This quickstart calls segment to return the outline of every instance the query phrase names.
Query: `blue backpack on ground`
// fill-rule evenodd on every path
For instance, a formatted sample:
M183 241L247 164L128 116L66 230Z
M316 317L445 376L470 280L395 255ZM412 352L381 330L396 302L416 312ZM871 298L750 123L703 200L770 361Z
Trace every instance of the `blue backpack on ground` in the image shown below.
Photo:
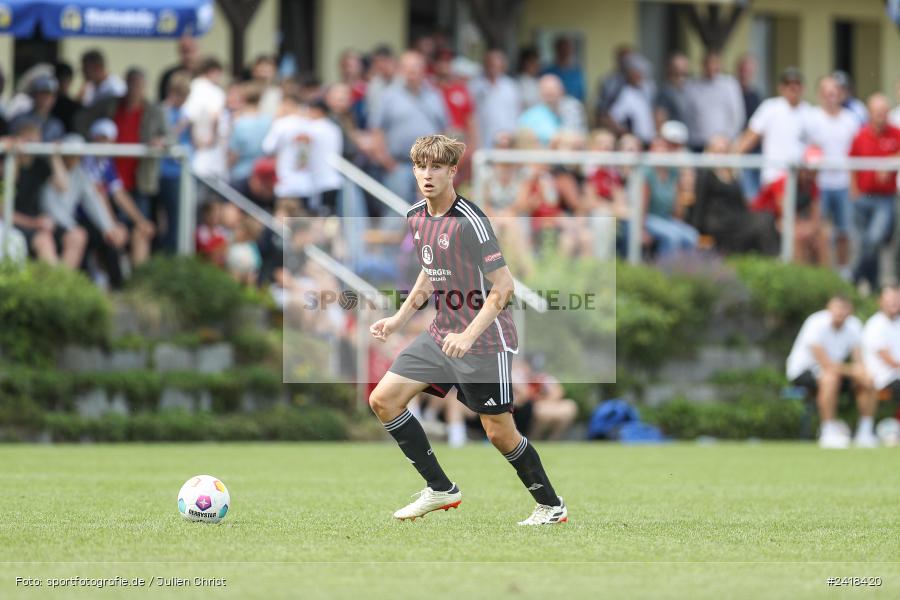
M631 422L638 422L640 418L638 411L626 401L619 399L613 399L601 403L594 411L588 425L588 439L616 439L618 431L624 424Z
M598 439L617 440L627 443L648 443L666 441L665 437L659 429L654 426L641 422L638 410L626 401L619 399L612 399L602 403L594 410L588 425L588 439L594 440Z

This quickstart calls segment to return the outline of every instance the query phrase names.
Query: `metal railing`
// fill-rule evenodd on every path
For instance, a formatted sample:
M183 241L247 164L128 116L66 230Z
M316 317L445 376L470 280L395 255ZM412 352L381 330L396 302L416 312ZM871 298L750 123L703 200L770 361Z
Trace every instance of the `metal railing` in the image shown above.
M53 155L152 158L171 158L179 161L181 167L179 212L178 251L182 254L193 254L195 246L194 241L194 232L196 228L196 193L189 163L189 154L184 147L176 146L157 148L142 144L48 143L23 143L5 147L0 146L0 154L4 154L4 194L2 230L5 247L4 255L8 256L11 242L10 232L13 225L15 195L17 172L16 155L49 156Z
M329 161L344 177L370 194L397 214L405 216L409 209L410 205L388 188L360 169L355 165L339 155L332 155ZM547 301L528 286L514 277L514 292L516 296L531 308L540 313L546 312L548 306Z
M900 171L900 157L882 158L867 158L823 159L811 162L768 159L758 155L674 153L636 153L577 151L481 149L473 154L473 182L478 193L483 190L492 163L502 163L632 167L627 184L627 193L629 208L627 260L633 264L641 261L641 242L644 213L644 167L761 169L769 167L786 170L787 179L782 206L781 259L788 263L794 256L794 231L797 203L797 174L799 169L861 171Z

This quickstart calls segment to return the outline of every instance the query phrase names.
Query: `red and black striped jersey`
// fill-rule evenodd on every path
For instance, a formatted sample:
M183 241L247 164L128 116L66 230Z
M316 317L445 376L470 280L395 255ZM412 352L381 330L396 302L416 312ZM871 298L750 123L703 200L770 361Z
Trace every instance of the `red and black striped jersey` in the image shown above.
M506 265L495 234L487 217L477 206L458 195L445 215L434 217L428 213L426 201L422 200L412 206L407 214L407 220L420 264L434 287L437 313L429 328L430 335L442 346L445 334L462 332L475 318L491 289L491 283L484 275ZM519 350L517 333L509 308L504 308L495 320L477 339L470 350L474 355Z

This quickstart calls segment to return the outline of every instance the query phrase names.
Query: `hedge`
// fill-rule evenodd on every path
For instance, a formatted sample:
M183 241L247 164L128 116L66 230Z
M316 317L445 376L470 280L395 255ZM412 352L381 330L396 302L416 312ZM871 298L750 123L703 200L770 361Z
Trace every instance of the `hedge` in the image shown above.
M225 325L235 320L242 307L262 303L262 298L257 292L244 290L229 274L214 265L196 258L184 257L156 256L139 267L126 287L129 292L144 292L143 298L157 297L173 308L181 325L191 329L201 326L215 327Z
M5 360L46 366L52 364L57 349L68 343L77 343L87 345L108 343L111 329L111 305L107 296L80 273L61 267L54 267L38 262L30 262L20 268L6 264L0 265L0 349Z
M278 396L282 386L280 373L259 367L248 367L217 374L204 374L193 372L171 372L163 373L147 370L89 373L77 373L19 367L19 368L0 370L0 410L13 398L24 397L41 409L52 411L70 411L74 409L74 399L77 394L96 388L102 389L111 394L122 393L127 399L130 409L135 411L156 409L163 389L169 387L188 392L209 391L213 399L213 412L224 413L239 409L242 393L248 391L271 397ZM4 420L0 412L0 423Z
M679 439L693 439L701 435L733 440L751 438L770 439L793 439L798 437L805 408L803 401L782 399L777 395L762 395L751 397L745 397L733 402L700 403L680 397L658 407L641 407L641 416L647 422L659 426L666 435Z
M109 414L93 419L65 413L46 413L38 429L46 432L54 442L93 441L97 442L230 441L270 440L281 441L304 441L345 440L349 437L346 420L337 410L321 407L309 407L303 408L279 406L268 410L240 415L216 415L208 413L190 413L179 410L171 410L126 416ZM10 430L7 434L11 438L17 433ZM23 437L20 429L18 436Z

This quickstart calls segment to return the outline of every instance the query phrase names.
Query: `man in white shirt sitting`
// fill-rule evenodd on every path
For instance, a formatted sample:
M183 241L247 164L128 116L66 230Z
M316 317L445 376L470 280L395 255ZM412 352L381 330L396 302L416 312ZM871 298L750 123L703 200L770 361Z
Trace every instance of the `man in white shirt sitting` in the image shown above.
M888 286L883 289L880 298L880 310L866 322L862 335L862 355L865 367L871 376L876 394L890 388L895 398L900 398L900 286Z
M821 426L820 430L819 445L824 448L847 448L850 443L849 437L835 418L839 394L844 388L854 387L860 416L856 434L853 441L858 447L872 447L878 445L873 428L873 417L876 406L876 398L869 378L862 364L860 346L862 323L853 313L852 303L844 297L836 296L829 301L825 310L818 311L806 319L795 341L787 362L787 377L795 385L815 390Z

